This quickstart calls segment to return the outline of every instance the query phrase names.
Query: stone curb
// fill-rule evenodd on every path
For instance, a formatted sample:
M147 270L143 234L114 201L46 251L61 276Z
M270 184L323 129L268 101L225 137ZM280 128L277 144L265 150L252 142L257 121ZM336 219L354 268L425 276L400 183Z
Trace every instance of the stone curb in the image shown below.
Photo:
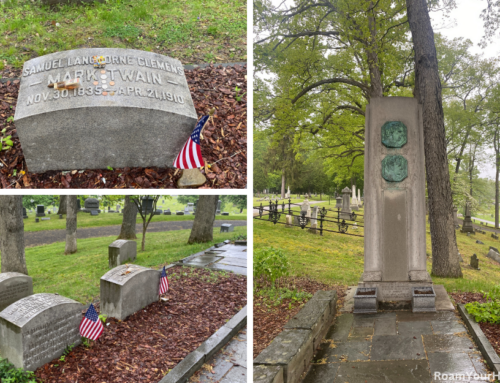
M254 383L299 383L301 376L307 370L316 349L334 321L336 313L337 293L333 291L317 291L314 295L294 317L284 326L284 330L276 337L268 347L261 352L253 362L254 370Z
M469 315L463 304L458 304L458 310L462 318L466 324L481 352L488 365L495 373L500 374L500 358L484 334L479 325L472 316Z
M189 354L162 379L157 383L184 383L207 361L233 338L247 323L247 306L245 306L224 325L209 338L205 341L195 350Z
M244 66L248 64L245 62L237 62L235 63L217 63L211 64L207 63L199 64L194 64L184 65L184 69L187 70L192 70L196 68L201 68L203 69L208 67L212 64L215 68L220 66L225 67L237 66L235 65ZM9 81L19 80L23 79L19 77L15 77L13 78L0 78L0 83L5 83Z

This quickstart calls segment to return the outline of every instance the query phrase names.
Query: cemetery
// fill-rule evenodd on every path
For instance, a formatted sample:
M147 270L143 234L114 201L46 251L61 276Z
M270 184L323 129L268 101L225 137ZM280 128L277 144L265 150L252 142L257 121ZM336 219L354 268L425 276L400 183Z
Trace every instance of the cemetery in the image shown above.
M498 25L488 30L488 20L499 9L440 3L441 11L426 1L410 0L400 3L332 2L259 3L255 16L254 169L253 229L254 243L254 382L271 383L497 381L500 368L500 257L498 240L500 229L500 150L497 118L500 71L496 58ZM443 13L449 14L451 23L444 27ZM474 35L463 32L467 29L481 32Z
M34 372L33 377L43 382L65 382L84 381L97 378L101 381L122 381L173 382L180 378L188 378L213 358L219 372L227 376L247 374L239 365L223 365L218 354L225 345L246 361L246 357L235 344L245 339L246 307L246 226L235 226L232 232L221 233L214 223L212 241L188 244L192 229L180 229L147 233L146 247L142 252L137 244L142 238L138 229L136 240L116 240L116 235L107 237L103 230L100 236L77 239L78 250L72 254L65 254L65 240L42 245L25 246L24 251L28 275L15 272L4 272L4 261L0 278L0 372L4 373L5 360L13 364L12 369L19 368ZM94 341L81 337L78 327L91 303L105 326L101 337ZM103 210L95 217L120 214L107 213L102 199L89 197L91 203L80 205ZM159 283L163 266L168 277L169 289L165 294L159 295ZM167 196L161 196L157 201L174 204ZM197 259L211 257L210 262L198 263ZM79 211L77 219L90 213ZM34 212L29 219L17 218L23 222L34 219ZM4 211L0 205L0 218L5 218ZM228 206L226 199L222 198L220 205ZM194 212L199 201L192 203Z
M150 22L151 14L164 14L163 1L153 3L147 1L139 5L128 1L105 8L100 2L49 8L39 3L8 1L2 23L9 32L0 42L7 45L9 38L33 39L27 37L30 27L18 27L17 22L30 16L32 24L55 18L72 21L55 23L51 30L40 35L67 35L70 41L62 47L59 43L35 49L38 39L27 44L32 47L25 52L14 54L0 64L0 122L5 140L0 153L0 159L8 166L0 169L0 184L2 188L230 188L244 188L246 184L246 56L235 46L246 46L246 13L235 12L221 24L214 21L221 16L219 10L192 2L168 28L155 29ZM192 55L192 50L178 41L168 41L176 23L187 24L181 20L195 13L198 22L184 32L184 38L200 47L213 44L214 37L228 28L221 54ZM175 168L174 163L201 117L210 116L200 135L200 156L205 159L187 168ZM86 14L120 20L117 24L104 24L105 33L98 33L96 38L89 37L85 45L75 41L81 38L73 26L86 23L86 17L76 17L84 9ZM236 10L246 5L237 1L232 5ZM123 17L132 19L123 31ZM95 24L87 30L93 35L96 28ZM204 8L202 18L195 10ZM134 10L141 13L141 18L134 17ZM224 65L216 64L232 56ZM180 3L168 7L180 9ZM135 134L138 126L142 126L140 134ZM72 133L68 134L68 123Z

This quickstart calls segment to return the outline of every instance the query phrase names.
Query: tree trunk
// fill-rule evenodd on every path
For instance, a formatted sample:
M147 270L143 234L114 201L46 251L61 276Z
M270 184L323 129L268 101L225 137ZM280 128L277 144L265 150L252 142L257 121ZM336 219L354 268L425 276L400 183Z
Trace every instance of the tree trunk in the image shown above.
M133 240L137 239L136 234L136 228L137 208L134 202L130 200L130 196L125 196L125 201L123 211L123 217L120 235L119 235L117 239L124 239Z
M16 272L28 275L25 257L25 250L22 196L18 195L14 196L2 195L0 198L0 241L1 263L1 272Z
M61 214L66 215L67 213L67 203L66 201L68 196L64 195L61 195L60 198L58 212L55 214Z
M219 197L218 195L201 195L197 205L197 210L188 242L188 244L209 242L213 240L213 226L217 204Z
M282 177L281 194L281 199L284 199L285 197L285 171L283 168L282 173Z
M495 171L496 175L495 182L495 228L499 229L499 183L500 161L500 150L499 133L500 133L498 129L496 129L494 135L495 162L496 167Z
M66 220L66 238L65 253L66 255L76 253L77 251L77 195L71 195L66 198L67 209Z
M439 77L436 51L433 32L428 12L426 0L406 0L408 17L415 51L415 96L422 105L423 114L424 141L426 173L429 201L429 212L432 248L432 272L434 276L449 277L462 277L457 248L453 214L453 208L446 147L444 121L444 115L442 107L441 85Z

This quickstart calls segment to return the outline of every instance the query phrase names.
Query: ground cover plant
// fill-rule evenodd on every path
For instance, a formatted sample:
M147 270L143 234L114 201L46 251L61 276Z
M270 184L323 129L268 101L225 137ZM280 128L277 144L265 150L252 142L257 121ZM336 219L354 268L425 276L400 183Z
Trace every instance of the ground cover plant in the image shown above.
M53 244L26 248L26 261L29 275L33 278L34 293L56 293L83 303L93 302L99 296L100 278L109 270L108 263L108 247L117 237L97 237L99 238L77 239L78 252L71 255L64 255L65 242L58 242ZM214 242L187 245L190 230L181 230L165 232L148 233L145 251L138 251L136 260L134 264L158 269L165 265L172 263L188 256L204 250L215 244L237 236L246 235L246 227L235 227L233 233L219 233L219 228L214 229ZM139 232L137 242L140 243L142 236Z
M202 171L207 177L207 182L199 188L245 188L247 181L247 157L246 153L247 143L247 99L245 93L247 88L246 67L237 65L233 67L216 67L198 68L185 72L195 107L198 116L207 115L214 109L214 114L203 130L204 137L201 141L201 152L206 164ZM44 173L29 173L15 125L14 118L19 88L19 80L0 82L0 129L6 128L6 134L12 137L13 146L6 150L0 151L0 188L80 188L84 189L101 188L176 188L181 172L174 168L114 168L92 170L68 169L64 171L48 171Z
M37 369L35 373L38 379L46 383L86 381L107 382L157 382L181 361L246 305L246 277L232 273L218 272L203 269L184 267L175 267L168 270L170 278L170 289L164 296L168 298L168 302L155 302L121 321L108 317L102 336L87 347L83 345L76 347L63 358L56 359Z
M183 64L219 62L246 62L246 2L241 0L204 1L200 0L191 0L187 2L179 0L144 0L139 2L128 0L107 0L103 2L49 6L25 0L8 0L0 4L0 71L6 64L20 69L26 60L54 52L79 48L98 47L130 48L155 52L179 59Z

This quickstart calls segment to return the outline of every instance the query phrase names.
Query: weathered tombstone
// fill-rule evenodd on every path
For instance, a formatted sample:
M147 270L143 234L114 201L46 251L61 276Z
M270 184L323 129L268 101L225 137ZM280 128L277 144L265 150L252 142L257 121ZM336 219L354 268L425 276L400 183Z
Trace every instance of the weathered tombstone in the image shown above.
M0 273L0 312L13 303L25 297L33 294L33 287L32 278L28 276L21 273L13 272L6 272L4 273Z
M36 213L36 217L41 217L45 216L45 209L44 205L37 205Z
M352 211L358 211L359 209L358 202L356 196L356 186L354 185L352 185L352 195L351 204L350 206Z
M110 317L122 320L153 302L158 301L159 297L159 289L160 273L159 271L136 265L120 265L107 272L100 280L100 303L101 313Z
M412 288L432 286L432 280L426 269L425 190L424 137L423 133L422 108L417 99L408 97L383 97L371 99L366 109L365 130L365 155L364 178L365 191L364 272L358 286L363 288L376 287L378 299L383 302L402 301L410 302L412 298Z
M234 232L234 226L231 224L221 224L221 226L220 233L225 232Z
M59 214L59 219L63 219L63 215L61 214Z
M184 212L185 215L190 215L190 211L189 211L188 207L185 207Z
M290 215L286 215L286 221L285 226L286 228L290 228L293 227L292 218L294 216Z
M109 264L109 268L113 268L124 264L128 262L132 262L136 260L137 252L137 245L136 241L130 240L116 240L108 246L108 250Z
M221 204L221 200L219 200L217 204L216 213L216 215L220 215Z
M310 203L306 198L305 200L301 205L301 212L306 212L310 210ZM310 217L310 215L306 215L309 217Z
M500 253L497 253L499 252L492 250L490 247L490 249L486 256L491 259L500 264Z
M162 214L162 210L160 209L156 209L154 213L154 215L161 215Z
M337 209L341 209L342 207L342 197L338 196L337 198L336 196L336 203L335 208Z
M90 213L93 211L95 211L100 212L99 205L99 200L95 198L87 198L84 202L84 210L82 211Z
M114 168L161 166L172 164L196 125L197 116L182 65L178 60L152 52L115 48L86 48L55 53L28 60L24 64L15 117L16 125L26 161L30 172L44 172L50 170L81 169L102 169L110 166ZM48 89L49 84L79 77L80 83L76 89ZM93 68L93 55L106 57L105 67L101 69ZM138 125L144 126L140 135L135 134ZM169 137L168 141L158 139L158 137Z
M497 236L494 232L493 234L492 232L491 237L498 240L499 239L498 234Z
M471 258L470 266L474 269L479 270L479 261L476 254L473 254L473 256Z
M40 219L39 218L35 218L35 222L38 223L40 222Z
M170 210L171 209L168 209L164 211L164 215L171 215L172 214Z
M77 211L80 211L81 209L81 201L78 197L77 202Z
M221 215L224 216L229 216L229 212L222 212Z
M45 221L50 220L50 217L44 217L46 218L41 218L42 221Z
M482 241L478 240L476 240L476 243L479 244L484 244Z
M348 187L347 187L342 190L343 197L342 198L342 209L340 215L340 219L349 219L350 221L351 215L351 210L350 197L349 195L351 191Z
M470 204L466 203L465 209L465 213L463 221L463 223L461 231L463 233L469 232L474 233L474 231L473 224L471 219Z
M194 203L188 203L187 206L187 208L189 212L193 212L194 210Z
M153 208L154 198L150 196L145 196L143 197L142 198L142 210L143 214L148 215L153 211Z
M184 215L184 212L182 211L176 211L176 215Z
M81 337L79 333L79 326L82 316L83 305L71 299L55 294L42 293L28 296L17 301L0 312L0 355L10 361L16 367L32 371L50 361L61 356L67 347L72 345L76 346L81 343Z
M309 230L310 233L316 234L318 233L317 228L317 220L318 210L318 206L313 206L311 210L311 224Z
M358 187L357 192L357 200L358 206L362 206L362 202L360 194L360 190Z
M23 208L23 219L29 218L28 217L27 213L26 208L23 207L22 210Z

